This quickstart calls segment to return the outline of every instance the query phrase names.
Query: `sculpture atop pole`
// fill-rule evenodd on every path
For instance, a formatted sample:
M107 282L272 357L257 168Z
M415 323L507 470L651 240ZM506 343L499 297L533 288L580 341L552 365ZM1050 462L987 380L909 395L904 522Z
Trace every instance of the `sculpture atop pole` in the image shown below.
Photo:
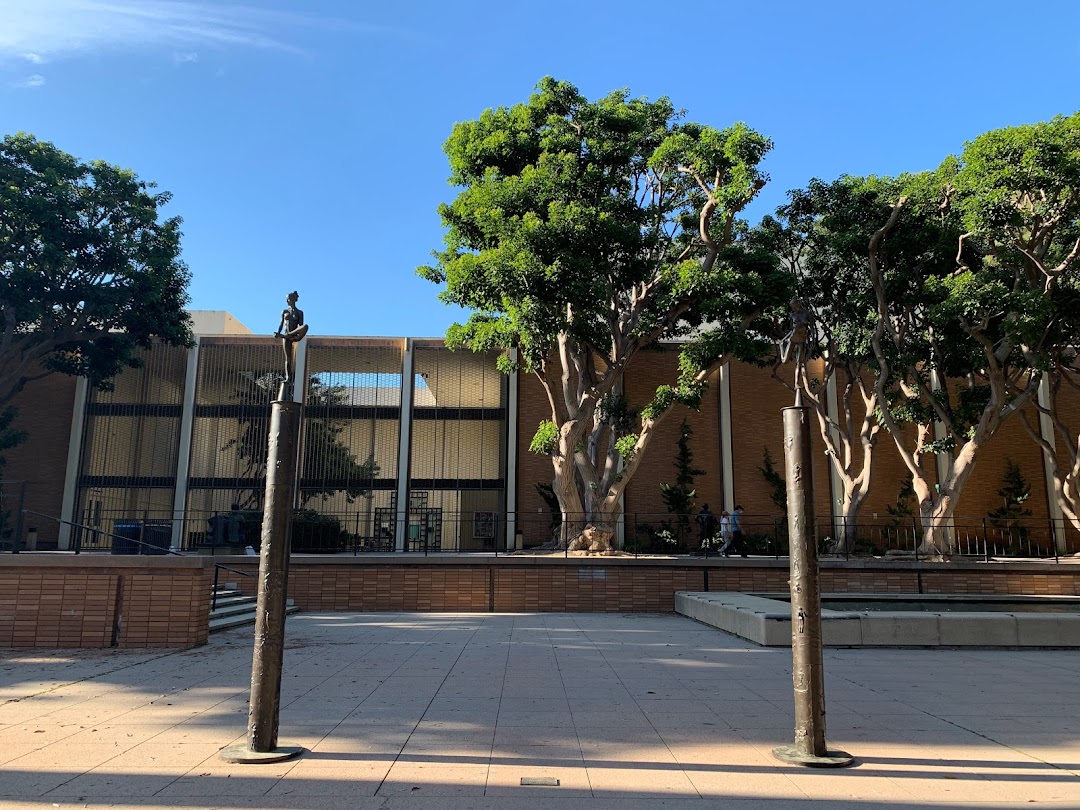
M238 763L263 763L283 760L299 755L305 749L295 745L279 745L278 736L287 595L287 582L302 404L293 400L292 391L295 375L296 346L309 330L303 321L303 312L295 307L298 292L289 293L276 337L282 337L285 357L285 378L280 387L277 400L272 402L258 580L257 604L247 742L225 748L220 756L227 761Z
M297 291L292 291L287 296L287 306L282 312L278 328L273 337L282 339L285 362L285 373L284 380L279 391L278 400L284 400L291 397L294 380L297 344L308 333L308 327L304 322L304 312L295 306L299 296Z
M794 360L795 368L794 386L795 390L795 406L801 406L802 401L801 392L805 377L805 370L813 325L813 315L801 299L796 297L790 301L792 330L780 341L780 363L787 363L790 359Z

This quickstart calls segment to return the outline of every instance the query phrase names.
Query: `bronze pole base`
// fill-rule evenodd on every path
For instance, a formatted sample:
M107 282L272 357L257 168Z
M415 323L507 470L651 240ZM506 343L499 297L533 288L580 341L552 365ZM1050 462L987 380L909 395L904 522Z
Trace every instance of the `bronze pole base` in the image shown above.
M827 751L822 757L799 752L795 745L789 746L780 746L773 749L773 756L779 760L788 764L798 765L810 767L830 768L845 767L854 764L854 757L842 751Z
M302 746L285 744L279 745L274 750L263 752L251 750L249 743L245 742L221 749L219 756L223 760L230 763L251 764L267 764L287 760L302 754L305 750Z

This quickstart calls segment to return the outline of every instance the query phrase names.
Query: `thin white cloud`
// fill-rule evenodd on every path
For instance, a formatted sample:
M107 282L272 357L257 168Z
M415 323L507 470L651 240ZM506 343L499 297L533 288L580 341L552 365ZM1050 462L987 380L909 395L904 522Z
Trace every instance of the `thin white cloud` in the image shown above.
M198 51L178 51L173 53L173 60L174 64L179 65L198 62L199 56Z
M33 89L43 86L46 82L45 77L39 74L33 74L22 79L12 82L10 86L21 89Z
M33 64L43 64L47 61L40 54L34 53L26 53L22 55L25 60Z
M205 47L270 49L300 53L301 49L287 39L287 33L298 28L329 27L342 32L394 37L410 35L400 31L350 21L332 20L301 14L265 10L253 5L228 5L212 0L0 0L0 57L20 57L32 61L103 51L163 50L167 53L193 53Z

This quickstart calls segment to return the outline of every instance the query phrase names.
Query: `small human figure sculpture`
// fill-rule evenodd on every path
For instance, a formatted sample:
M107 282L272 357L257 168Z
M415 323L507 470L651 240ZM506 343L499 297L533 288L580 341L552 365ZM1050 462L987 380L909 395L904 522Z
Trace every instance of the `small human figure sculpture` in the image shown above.
M282 312L280 324L273 337L282 338L285 361L285 376L284 381L287 387L292 383L295 370L296 347L299 341L307 334L308 328L305 324L303 311L297 308L298 292L292 290L287 297L287 306Z
M801 391L805 370L806 357L812 326L812 314L800 298L793 298L790 302L792 329L780 342L780 357L781 363L786 363L791 359L795 361L795 380L796 400L801 402Z

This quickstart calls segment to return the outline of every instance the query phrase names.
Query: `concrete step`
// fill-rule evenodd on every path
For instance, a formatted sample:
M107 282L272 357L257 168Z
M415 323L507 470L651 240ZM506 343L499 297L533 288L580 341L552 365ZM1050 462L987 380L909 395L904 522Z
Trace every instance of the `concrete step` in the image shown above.
M256 612L253 606L252 609L248 612L216 617L211 617L209 625L209 630L211 633L242 626L249 625L254 625L256 621ZM295 605L289 604L286 609L286 614L292 614L300 611Z
M216 609L237 605L254 604L258 599L254 596L249 596L237 593L225 595L218 594L215 605Z
M211 619L225 616L249 613L256 609L256 599L251 598L245 600L229 604L222 604L220 601L215 609L211 611Z
M236 588L221 587L217 588L217 603L215 609L211 611L209 622L209 632L215 632L241 626L254 624L256 620L257 600L256 596L246 596ZM286 613L290 614L299 611L290 598L287 602Z

